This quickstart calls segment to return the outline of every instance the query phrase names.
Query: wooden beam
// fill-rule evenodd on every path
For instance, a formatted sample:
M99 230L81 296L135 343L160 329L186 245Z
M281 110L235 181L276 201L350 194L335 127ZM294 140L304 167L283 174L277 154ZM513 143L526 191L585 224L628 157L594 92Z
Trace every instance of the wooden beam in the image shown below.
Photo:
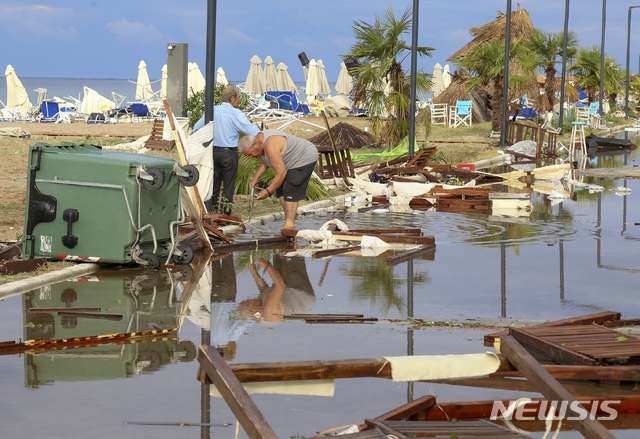
M428 253L435 253L436 245L422 245L420 247L402 252L397 253L387 258L387 265L394 265L418 257L422 256Z
M236 363L229 366L240 382L256 382L310 380L319 380L345 378L376 377L391 379L391 365L383 358L368 359L328 360L321 360L286 362L250 363Z
M426 395L390 411L375 418L379 420L403 420L408 419L420 413L422 413L436 404L436 398L432 395Z
M265 418L231 370L226 362L213 346L200 345L198 353L198 360L200 364L200 377L204 372L210 381L215 385L227 404L234 414L247 434L252 439L277 439L277 435L272 429Z
M501 351L525 376L549 401L566 401L570 405L567 409L570 415L569 422L588 439L615 439L615 436L610 433L601 423L594 419L586 419L580 420L580 414L573 408L577 404L582 407L576 398L572 395L536 361L530 353L512 336L506 336L501 338ZM572 416L578 419L571 419Z

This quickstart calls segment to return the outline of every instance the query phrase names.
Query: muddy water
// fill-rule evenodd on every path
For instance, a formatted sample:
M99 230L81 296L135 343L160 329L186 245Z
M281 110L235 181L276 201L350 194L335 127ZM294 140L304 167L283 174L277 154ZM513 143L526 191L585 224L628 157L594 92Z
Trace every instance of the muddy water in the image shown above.
M325 259L291 256L292 247L236 253L211 263L198 283L199 266L193 266L194 274L162 271L152 274L138 270L100 272L94 277L56 284L0 301L0 340L62 338L180 328L177 332L149 341L0 356L0 388L4 397L0 414L0 437L95 438L230 438L235 437L235 419L223 400L197 381L196 347L201 343L225 347L225 354L231 362L249 362L380 357L390 355L468 353L484 352L483 337L496 324L540 322L608 310L621 311L624 319L640 317L640 303L636 298L640 267L637 256L640 226L639 180L591 180L586 182L602 186L604 191L574 190L573 197L556 204L540 193L532 193L533 210L518 216L449 213L430 211L352 213L339 210L299 218L299 228L317 229L328 220L338 218L352 228L419 228L436 239L436 253L391 266L377 257L335 256ZM365 378L337 381L329 396L254 395L254 400L280 437L307 436L322 430L358 422L390 410L412 398L433 392L440 401L507 398L537 395L524 392L426 383L409 384ZM278 305L288 313L356 313L379 320L357 324L311 324L296 320L277 321ZM598 157L590 166L636 165L635 155ZM278 235L279 222L248 231L242 238ZM441 323L436 326L406 324L410 318ZM615 431L616 437L637 437L637 431ZM60 313L53 308L78 308L81 313ZM577 433L563 432L559 437L580 437ZM269 321L254 321L256 311ZM468 328L468 324L488 326L480 329ZM183 427L157 424L187 423ZM632 190L623 196L618 187ZM287 286L279 291L280 280Z

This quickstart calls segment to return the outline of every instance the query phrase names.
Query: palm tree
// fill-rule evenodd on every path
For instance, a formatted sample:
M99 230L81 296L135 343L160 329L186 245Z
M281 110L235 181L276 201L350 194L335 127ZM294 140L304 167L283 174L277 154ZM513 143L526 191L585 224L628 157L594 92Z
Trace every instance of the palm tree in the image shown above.
M350 74L356 78L354 97L354 106L366 109L371 122L372 132L380 143L387 146L394 146L407 135L409 130L410 92L410 77L406 76L401 63L411 52L411 45L402 39L403 35L411 33L411 13L409 7L398 20L391 6L381 18L376 16L373 25L360 20L354 22L353 30L356 41L350 52L341 56L356 58L358 66L349 70ZM426 73L418 72L416 76L416 92L421 93L428 91L432 84ZM416 48L418 55L431 57L432 47L420 46Z
M570 68L571 73L576 76L576 85L582 88L587 94L589 102L594 102L598 100L597 94L600 88L600 77L601 55L600 49L597 45L590 48L579 48L575 63ZM610 98L615 97L622 87L622 73L619 65L613 57L605 55L603 84L604 86L604 91L608 93Z
M530 48L534 53L536 60L536 67L545 71L544 95L539 100L537 107L537 111L542 113L552 111L556 101L555 95L556 91L556 64L561 62L563 53L564 37L564 32L557 33L553 34L542 30L536 30L529 41ZM576 34L570 30L567 35L567 58L573 58L577 51L578 40Z
M468 51L462 58L458 59L458 65L468 70L472 77L467 84L469 89L479 86L486 86L490 91L491 99L490 99L492 131L501 131L504 75L504 61L505 57L504 42L498 41L486 41ZM526 82L534 71L535 61L531 51L522 39L515 39L510 42L510 68L509 85L516 86ZM511 66L518 67L512 69Z

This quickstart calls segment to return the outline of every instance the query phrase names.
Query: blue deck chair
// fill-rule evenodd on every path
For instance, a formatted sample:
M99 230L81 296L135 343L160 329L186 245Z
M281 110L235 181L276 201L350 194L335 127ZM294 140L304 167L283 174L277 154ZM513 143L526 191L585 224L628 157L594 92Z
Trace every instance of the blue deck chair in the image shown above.
M455 128L462 125L470 127L472 126L472 100L456 100L456 105L450 107L449 122L449 127Z
M41 112L42 116L40 120L42 122L56 122L59 116L60 108L59 103L54 101L42 101L41 106Z
M277 109L289 111L301 111L299 109L300 105L297 98L296 94L290 91L267 91L265 94L265 98L269 101L275 103Z
M151 119L152 116L147 105L143 103L137 102L133 102L135 103L131 103L131 114L132 120L141 119Z

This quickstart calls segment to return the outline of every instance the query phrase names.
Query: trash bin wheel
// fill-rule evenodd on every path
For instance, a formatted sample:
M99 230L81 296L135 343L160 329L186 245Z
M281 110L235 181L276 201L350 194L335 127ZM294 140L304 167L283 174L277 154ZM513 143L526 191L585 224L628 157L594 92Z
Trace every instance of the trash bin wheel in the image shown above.
M154 168L150 168L145 171L153 177L153 180L141 179L142 185L147 189L153 191L160 189L164 183L164 174L161 169Z
M195 166L189 164L182 167L182 170L189 174L187 177L177 175L177 177L180 183L184 186L189 187L194 186L198 182L199 178L199 172Z
M160 258L156 255L154 253L148 252L142 252L139 256L142 262L139 264L141 265L148 268L157 269L160 265Z
M188 264L192 261L194 257L194 253L190 246L178 246L179 254L173 253L172 258L173 262L177 264L184 265Z

